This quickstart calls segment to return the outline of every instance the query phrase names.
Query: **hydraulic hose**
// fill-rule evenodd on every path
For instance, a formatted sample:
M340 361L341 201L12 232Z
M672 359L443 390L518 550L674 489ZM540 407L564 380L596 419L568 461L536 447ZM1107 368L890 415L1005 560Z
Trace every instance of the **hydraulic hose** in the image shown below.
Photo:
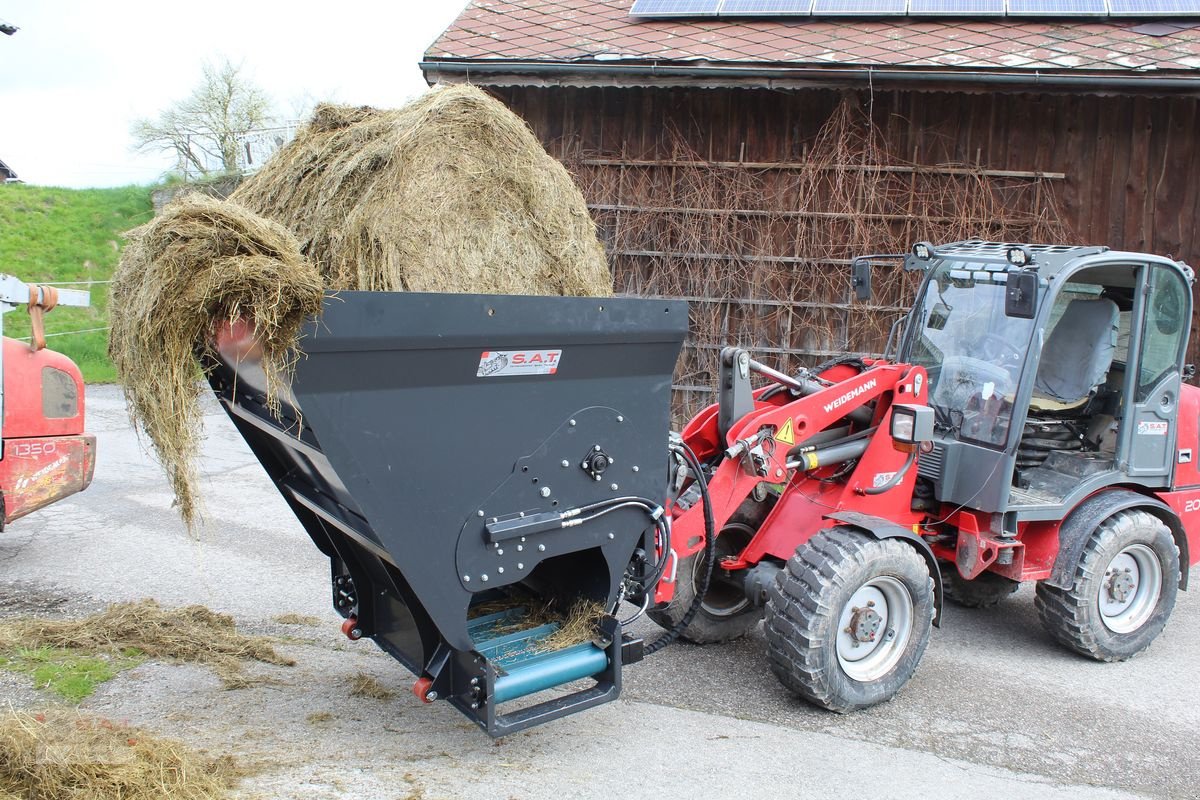
M917 451L914 449L909 455L901 469L894 474L886 483L880 486L863 489L863 494L868 495L877 495L882 494L897 486L914 463L917 457Z
M703 578L688 609L679 621L657 639L644 648L644 655L652 654L672 643L692 621L698 613L709 586L715 561L716 551L715 541L716 535L714 516L707 482L698 459L690 448L685 443L681 443L679 450L695 475L702 499L705 530L705 566Z

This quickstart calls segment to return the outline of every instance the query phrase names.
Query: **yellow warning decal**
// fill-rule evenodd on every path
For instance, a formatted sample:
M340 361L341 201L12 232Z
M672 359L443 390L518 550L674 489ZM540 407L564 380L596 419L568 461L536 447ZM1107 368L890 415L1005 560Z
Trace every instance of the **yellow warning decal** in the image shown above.
M795 437L792 418L788 418L780 430L776 433L775 437L776 441L791 445L795 445Z
M819 459L816 452L809 452L804 454L804 458L807 465L807 469L811 470L819 467Z

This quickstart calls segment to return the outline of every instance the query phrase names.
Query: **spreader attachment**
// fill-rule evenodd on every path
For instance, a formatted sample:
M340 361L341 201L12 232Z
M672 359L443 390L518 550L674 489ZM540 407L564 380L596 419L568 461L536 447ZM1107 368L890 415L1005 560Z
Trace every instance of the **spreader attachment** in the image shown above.
M666 494L666 444L671 376L688 323L685 303L647 300L349 292L326 297L323 315L307 325L297 368L276 415L268 409L264 376L246 342L222 341L210 381L234 422L319 548L331 558L335 606L354 634L370 637L418 676L422 699L447 699L493 735L501 735L616 698L622 662L640 657L641 643L625 638L611 613L645 575L663 566L669 550L661 505ZM497 706L587 677L595 686L501 714Z

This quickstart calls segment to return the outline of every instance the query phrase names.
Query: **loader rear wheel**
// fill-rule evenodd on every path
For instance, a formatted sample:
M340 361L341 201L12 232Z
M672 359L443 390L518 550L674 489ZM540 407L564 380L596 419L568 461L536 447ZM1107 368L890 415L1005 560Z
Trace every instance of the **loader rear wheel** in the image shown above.
M727 576L719 566L714 566L708 589L698 611L691 622L680 634L681 639L697 644L718 643L732 640L748 634L761 619L761 609L753 607L740 584L734 579ZM681 559L676 571L675 596L668 607L648 612L648 616L661 627L669 630L680 621L695 598L698 587L704 576L704 551L699 551L691 556ZM722 529L716 540L716 559L741 553L755 533L754 528L741 522L730 522Z
M1179 552L1169 528L1153 514L1135 509L1118 513L1101 523L1093 533L1080 556L1070 588L1062 589L1042 582L1037 585L1035 604L1043 626L1060 644L1083 655L1105 662L1126 660L1147 648L1163 629L1175 604L1180 571Z
M912 546L895 539L879 540L848 527L835 527L818 534L799 548L779 575L767 601L765 629L771 668L785 687L817 705L842 713L868 707L891 699L913 675L929 641L934 610L934 584L924 559Z

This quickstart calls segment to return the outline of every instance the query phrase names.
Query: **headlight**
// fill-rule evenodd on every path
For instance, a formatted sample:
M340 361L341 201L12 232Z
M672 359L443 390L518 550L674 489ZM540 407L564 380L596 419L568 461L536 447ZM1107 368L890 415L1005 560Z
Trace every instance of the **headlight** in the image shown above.
M1033 256L1032 251L1027 247L1023 245L1009 248L1006 252L1006 258L1011 265L1019 267L1025 267L1033 263Z
M928 242L923 241L915 244L912 250L914 256L918 259L924 261L928 261L933 257L935 250L934 245Z
M890 432L895 444L910 445L932 440L933 436L933 410L926 406L898 404L893 407L890 425Z

